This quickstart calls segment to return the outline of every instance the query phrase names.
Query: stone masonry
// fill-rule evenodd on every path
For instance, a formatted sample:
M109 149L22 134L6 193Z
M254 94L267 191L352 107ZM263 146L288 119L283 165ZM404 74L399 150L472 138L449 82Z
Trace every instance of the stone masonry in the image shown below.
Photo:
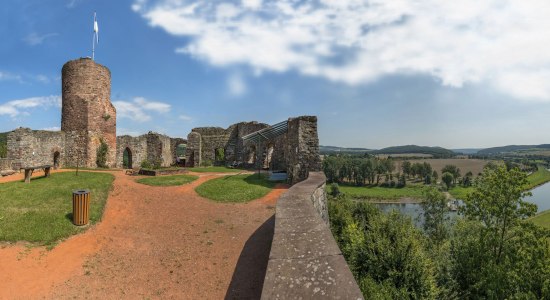
M175 164L176 151L176 147L181 144L186 144L186 140L179 138L171 138L165 135L152 132L136 137L126 135L117 137L117 167L122 168L123 166L123 154L126 149L128 152L131 163L130 168L139 167L143 161L147 160L152 163L158 162L163 167L167 167Z

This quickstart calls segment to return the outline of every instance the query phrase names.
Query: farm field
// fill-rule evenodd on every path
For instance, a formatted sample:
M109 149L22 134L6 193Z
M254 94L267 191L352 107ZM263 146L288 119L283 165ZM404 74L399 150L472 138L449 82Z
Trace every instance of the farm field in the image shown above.
M441 174L441 170L444 166L449 165L455 165L460 169L461 175L463 175L470 171L476 176L483 171L483 167L490 161L488 160L474 159L464 159L452 158L450 159L420 159L408 160L412 163L429 163L432 167L432 169L437 171L440 176ZM401 170L401 165L403 161L396 161L396 170Z

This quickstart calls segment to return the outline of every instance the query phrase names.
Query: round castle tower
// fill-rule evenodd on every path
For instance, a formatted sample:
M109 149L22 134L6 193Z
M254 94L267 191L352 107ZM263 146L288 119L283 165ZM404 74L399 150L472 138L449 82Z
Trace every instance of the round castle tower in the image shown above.
M110 100L111 84L111 75L108 68L96 63L89 58L82 58L66 62L62 69L62 114L61 129L66 135L66 165L73 166L97 167L97 151L103 141L108 147L106 159L106 166L115 167L116 151L116 111Z

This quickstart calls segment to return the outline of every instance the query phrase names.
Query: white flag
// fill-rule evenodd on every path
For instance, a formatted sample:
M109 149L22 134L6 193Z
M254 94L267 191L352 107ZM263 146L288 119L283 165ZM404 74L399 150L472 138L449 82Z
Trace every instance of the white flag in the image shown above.
M98 33L99 29L98 30L98 25L96 17L96 13L94 11L94 32L96 36L96 40L97 44L99 41L98 37Z

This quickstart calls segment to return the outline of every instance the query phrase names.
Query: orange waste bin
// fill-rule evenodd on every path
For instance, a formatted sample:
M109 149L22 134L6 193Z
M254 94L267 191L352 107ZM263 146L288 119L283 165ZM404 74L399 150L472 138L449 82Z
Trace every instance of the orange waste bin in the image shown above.
M88 224L89 220L90 196L89 190L78 190L73 192L73 223L79 226Z

